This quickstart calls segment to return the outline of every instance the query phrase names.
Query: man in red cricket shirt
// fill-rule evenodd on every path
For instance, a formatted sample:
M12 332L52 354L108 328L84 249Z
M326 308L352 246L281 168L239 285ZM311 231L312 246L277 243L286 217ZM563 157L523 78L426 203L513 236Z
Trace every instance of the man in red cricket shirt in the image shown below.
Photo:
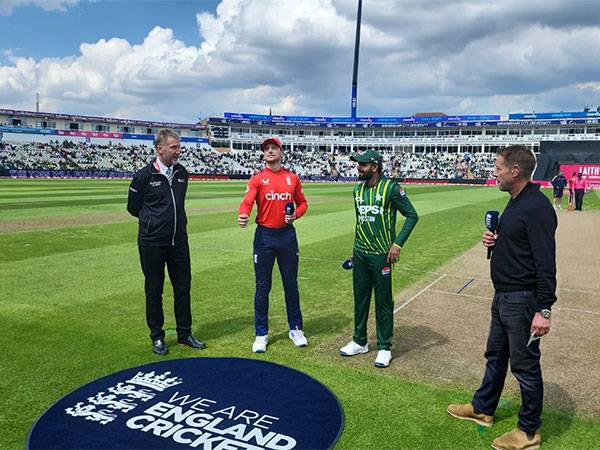
M283 282L290 338L297 347L307 346L307 340L302 330L302 320L297 279L298 269L298 244L293 222L304 215L307 210L307 204L298 176L281 166L283 150L281 141L276 137L270 137L261 144L266 167L249 179L246 192L238 211L238 223L243 229L247 226L254 201L257 205L256 228L253 247L256 284L254 303L256 337L251 349L256 353L265 353L268 342L268 318L269 294L272 284L272 274L275 258L277 261Z

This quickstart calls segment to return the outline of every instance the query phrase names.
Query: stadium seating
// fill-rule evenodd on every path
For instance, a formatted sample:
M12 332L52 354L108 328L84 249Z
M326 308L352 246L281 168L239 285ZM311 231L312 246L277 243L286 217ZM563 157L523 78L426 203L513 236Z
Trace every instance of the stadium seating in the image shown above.
M0 145L0 169L11 170L109 171L133 173L153 159L154 150L151 146L140 144L126 146L122 144L102 145L81 142L75 143L66 140L61 143L57 141L46 143L31 142ZM479 153L466 155L455 153L418 153L404 152L398 153L382 149L385 170L393 176L402 178L441 179L490 178L495 156L490 153ZM207 145L194 147L183 145L180 161L193 174L237 176L250 176L262 167L262 153L258 150L233 150L229 152L218 151ZM338 151L334 152L300 147L284 151L284 164L304 179L341 179L356 177L355 163L351 161L349 153Z

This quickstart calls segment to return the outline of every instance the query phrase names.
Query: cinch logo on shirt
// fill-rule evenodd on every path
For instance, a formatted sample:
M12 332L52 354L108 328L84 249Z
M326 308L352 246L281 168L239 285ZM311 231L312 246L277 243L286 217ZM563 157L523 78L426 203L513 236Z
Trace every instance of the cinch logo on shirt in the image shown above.
M161 185L162 183L162 181L152 181L151 183L150 181L150 186L155 187L157 187Z
M292 197L291 193L287 192L284 193L270 192L265 195L265 199L268 200L286 200L291 201Z

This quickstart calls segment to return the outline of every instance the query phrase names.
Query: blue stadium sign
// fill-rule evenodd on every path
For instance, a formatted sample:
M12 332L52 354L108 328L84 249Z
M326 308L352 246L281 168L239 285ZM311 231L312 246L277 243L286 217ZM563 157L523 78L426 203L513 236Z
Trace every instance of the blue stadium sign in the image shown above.
M531 120L558 119L575 119L596 118L600 118L600 112L594 111L565 112L541 113L517 113L509 114L509 120L520 120L527 119Z
M338 128L413 128L462 126L466 127L519 126L568 125L575 124L593 124L600 123L600 118L576 119L519 119L518 117L530 115L514 115L508 120L500 120L500 116L487 115L483 116L445 116L423 117L358 117L353 122L350 118L334 117L319 117L312 121L299 121L298 117L308 119L312 117L298 116L293 116L295 120L287 120L287 116L271 116L270 120L255 121L245 118L239 118L243 114L225 113L231 117L222 118L218 117L208 118L211 124L235 124L292 127L300 127L304 126Z
M273 122L284 123L295 123L300 122L309 124L322 123L367 123L371 124L384 123L441 122L475 121L500 120L500 116L496 115L436 116L415 116L393 117L328 117L306 116L290 116L278 115L274 116L225 112L224 116L226 119Z

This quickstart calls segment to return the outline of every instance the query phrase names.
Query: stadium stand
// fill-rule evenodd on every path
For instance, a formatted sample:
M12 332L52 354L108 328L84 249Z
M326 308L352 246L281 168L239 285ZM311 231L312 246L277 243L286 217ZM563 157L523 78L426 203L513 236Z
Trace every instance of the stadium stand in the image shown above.
M355 164L350 161L350 154L372 148L383 154L386 173L394 177L419 180L484 181L490 178L497 149L515 143L527 145L538 154L538 169L534 178L547 180L555 174L560 162L600 162L600 115L593 112L569 113L512 114L505 118L498 116L446 116L441 113L387 118L347 118L288 116L271 116L231 113L196 124L178 124L8 110L0 110L0 176L128 176L152 159L154 152L152 145L153 134L160 127L172 127L180 134L184 151L181 160L193 175L247 178L262 167L259 144L266 136L277 135L284 141L285 165L306 180L337 180L356 179Z
M146 145L135 145L125 146L121 144L101 145L84 143L76 143L66 140L61 143L55 141L48 143L31 142L8 144L0 144L0 167L10 170L106 171L115 171L132 173L152 160L155 149ZM383 151L384 163L387 171L394 176L402 178L441 179L487 178L493 168L494 154L463 155L442 153L422 154L401 153L396 155L390 151ZM206 147L183 146L181 161L191 173L236 176L249 176L262 168L262 153L256 150L223 152ZM332 154L321 151L308 149L304 151L297 150L285 152L285 165L305 179L339 179L355 177L355 164L350 159L348 154Z

